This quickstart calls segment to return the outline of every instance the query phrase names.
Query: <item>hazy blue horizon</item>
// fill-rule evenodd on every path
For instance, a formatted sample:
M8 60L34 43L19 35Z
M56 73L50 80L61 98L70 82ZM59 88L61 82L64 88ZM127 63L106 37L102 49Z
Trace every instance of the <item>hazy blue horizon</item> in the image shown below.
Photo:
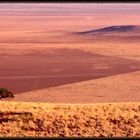
M0 6L0 14L38 14L44 15L51 14L89 14L140 14L140 4L138 3L1 3Z

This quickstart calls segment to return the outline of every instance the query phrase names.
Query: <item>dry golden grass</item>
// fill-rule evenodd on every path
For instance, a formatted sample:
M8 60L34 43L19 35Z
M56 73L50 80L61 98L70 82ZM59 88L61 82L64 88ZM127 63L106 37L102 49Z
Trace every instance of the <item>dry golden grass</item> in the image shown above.
M110 103L98 104L58 104L38 103L12 102L8 102L0 101L0 137L24 137L28 136L35 137L123 137L140 136L140 103L114 103L108 104Z

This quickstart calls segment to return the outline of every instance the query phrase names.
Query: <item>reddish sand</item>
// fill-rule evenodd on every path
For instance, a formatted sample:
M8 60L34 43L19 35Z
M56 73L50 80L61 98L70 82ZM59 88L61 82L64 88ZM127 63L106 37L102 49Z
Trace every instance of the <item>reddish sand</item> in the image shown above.
M17 10L7 13L3 10L3 14L0 14L1 21L0 26L1 30L0 35L0 87L4 87L14 92L15 94L30 91L42 89L80 82L102 78L118 75L122 76L127 73L131 74L131 72L140 71L140 30L135 30L124 32L99 33L95 35L91 34L83 35L78 35L75 33L116 25L139 25L139 10L136 15L130 10L127 14L124 10L116 11L110 7L106 14L101 9L101 14L95 7L94 11L87 13L88 9L83 15L83 11L77 12L47 13L48 14L35 12L28 10L24 13L21 7L20 14ZM121 94L128 93L124 91L119 91L116 87L116 91ZM92 88L87 86L87 89L93 90ZM97 88L102 89L102 84ZM125 81L120 86L124 86ZM110 89L110 94L112 94L112 89ZM107 94L104 90L102 94ZM136 84L140 83L138 80ZM90 94L89 92L85 94ZM126 100L128 96L126 95Z
M121 58L113 57L106 56L83 51L79 49L69 49L62 48L58 49L47 49L46 51L36 50L28 50L28 51L10 54L10 52L3 52L1 55L1 59L0 66L1 64L0 72L1 70L0 77L0 84L2 87L6 87L16 93L18 93L35 90L49 87L72 83L77 82L94 79L119 74L131 72L136 71L140 69L140 64L138 61Z
M110 76L93 80L86 81L80 82L74 84L70 84L56 87L52 87L40 90L33 91L20 94L17 94L15 98L13 99L7 99L9 100L16 101L37 102L61 103L98 103L103 102L101 103L108 102L139 102L140 98L140 83L139 85L140 79L140 71L136 72L134 72L112 76Z

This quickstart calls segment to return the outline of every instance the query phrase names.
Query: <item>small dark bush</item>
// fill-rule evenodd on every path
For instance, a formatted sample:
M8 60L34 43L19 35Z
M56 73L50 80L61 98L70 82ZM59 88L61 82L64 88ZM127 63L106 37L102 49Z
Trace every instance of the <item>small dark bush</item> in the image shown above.
M10 91L9 90L4 88L0 88L0 99L3 98L14 98L14 94Z

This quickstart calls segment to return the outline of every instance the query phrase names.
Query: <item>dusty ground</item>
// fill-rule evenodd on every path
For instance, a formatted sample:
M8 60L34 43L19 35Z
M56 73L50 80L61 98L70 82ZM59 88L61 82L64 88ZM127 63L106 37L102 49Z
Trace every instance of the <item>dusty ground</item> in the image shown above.
M39 103L7 102L0 102L0 137L25 137L29 136L34 137L140 137L140 127L139 129L140 122L140 103L119 103L121 104L116 103L108 104L110 103L104 104L76 104L72 105L68 104L53 104Z
M18 101L22 101L31 102L29 101L37 102L41 102L60 103L84 103L113 102L139 102L140 98L139 94L140 92L140 83L139 85L140 79L140 71L136 71L138 72L133 72L129 73L106 77L87 81L79 82L73 84L69 84L56 87L51 87L47 89L38 90L15 95L15 99L9 99L7 100Z
M65 35L60 31L61 35L56 35L59 41L58 43L53 42L49 43L37 42L39 43L31 42L19 43L15 42L11 43L0 43L0 59L1 57L0 66L0 83L1 87L6 87L15 93L20 93L42 89L67 84L95 79L104 77L109 76L128 73L140 70L140 52L139 41L134 41L133 39L125 40L118 38L118 40L114 42L109 41L112 40L111 35L108 40L98 40L100 37L100 35L96 36L96 40L94 42L94 36L92 42L86 40L88 36L82 36L82 40L78 40L76 36L70 35L71 40L75 39L75 42L70 42L67 39L59 40L61 38ZM126 37L132 34L131 33L135 34L136 31L133 32L125 33ZM31 39L36 40L34 37L27 34L26 38L27 37ZM44 32L41 32L38 37L44 36ZM15 38L19 41L18 34L15 34ZM52 32L53 36L49 38L53 38L55 34L55 31ZM140 32L137 32L138 37ZM9 35L10 39L13 36ZM47 36L52 35L47 34ZM111 34L114 35L114 33Z
M0 66L0 85L9 89L15 93L19 93L41 89L51 87L67 84L95 79L110 76L125 73L136 71L140 69L140 62L136 60L130 60L132 59L110 56L108 56L79 49L61 48L47 48L44 50L39 49L35 50L33 48L28 50L23 51L19 51L15 50L15 52L9 51L4 50L0 52L1 56Z
M49 5L28 5L26 9L23 5L17 5L21 8L18 9L16 4L12 5L4 5L0 5L1 14L0 15L1 21L0 26L1 30L0 35L0 87L4 87L19 95L15 99L15 100L38 101L45 101L49 102L53 100L56 101L66 102L66 100L69 102L91 102L91 98L93 102L102 101L130 101L130 97L132 96L134 102L139 100L139 88L140 80L139 82L140 60L140 42L139 9L137 6L126 6L122 7L130 10L126 10L112 8L107 6L105 11L101 7L88 5L82 10L80 5L78 9L73 4L71 12L71 5L58 5L51 6ZM114 26L132 25L139 28L125 32L102 32L95 34L97 35L91 34L77 35L78 32L93 30L100 28ZM59 6L66 12L59 11ZM55 10L58 12L49 11L50 9ZM80 10L79 12L73 12L73 10ZM82 85L85 80L86 87ZM61 95L58 99L58 92ZM32 95L33 92L37 94ZM20 98L22 94L24 97ZM76 99L72 101L73 97ZM134 8L133 13L131 10ZM56 87L53 89L50 87ZM33 97L29 97L30 94ZM85 97L81 97L82 94ZM51 95L48 91L52 93Z
M32 5L24 6L13 4L6 5L0 3L0 30L0 87L7 88L15 93L15 99L2 99L0 102L0 137L28 136L39 137L43 136L48 137L130 137L128 136L136 137L140 136L140 93L140 30L136 30L124 33L120 32L103 34L78 36L76 33L115 25L139 25L140 8L138 4L134 6L131 5L127 6L114 7L113 5L105 7L100 5L91 7L91 5L84 6L83 10L81 4L78 9L76 5L69 6L59 5L55 7L43 4L34 6ZM123 102L121 103L113 103L115 102ZM57 103L55 104L48 104L50 103Z

